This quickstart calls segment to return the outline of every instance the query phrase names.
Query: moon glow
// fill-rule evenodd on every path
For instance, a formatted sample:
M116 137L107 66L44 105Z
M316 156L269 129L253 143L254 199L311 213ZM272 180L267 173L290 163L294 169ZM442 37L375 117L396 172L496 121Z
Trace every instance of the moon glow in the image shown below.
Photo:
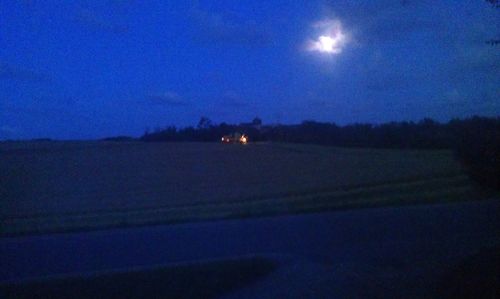
M342 27L339 21L326 21L314 25L314 27L320 29L323 33L319 35L316 39L310 40L307 47L309 51L316 51L322 53L334 54L338 54L342 53L344 47L347 42L347 35L343 32Z

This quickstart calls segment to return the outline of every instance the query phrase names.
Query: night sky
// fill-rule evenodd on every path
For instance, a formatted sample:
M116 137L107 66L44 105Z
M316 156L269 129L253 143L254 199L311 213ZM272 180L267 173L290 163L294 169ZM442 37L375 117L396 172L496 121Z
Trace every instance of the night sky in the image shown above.
M500 30L500 12L485 1L387 1L254 1L143 1L135 0L67 1L24 1L2 0L0 4L0 139L37 138L84 139L120 135L140 136L147 128L196 125L201 115L217 122L237 123L250 121L256 116L262 117L264 123L298 123L304 120L326 121L341 124L360 122L415 121L428 116L440 121L473 115L500 116L500 45L489 45L485 41L498 38Z

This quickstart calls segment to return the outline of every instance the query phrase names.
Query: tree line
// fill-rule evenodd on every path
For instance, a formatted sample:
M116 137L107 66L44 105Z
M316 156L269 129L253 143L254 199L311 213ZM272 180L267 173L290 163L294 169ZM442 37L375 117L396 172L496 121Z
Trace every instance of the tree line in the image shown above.
M311 121L304 121L300 124L288 125L281 124L273 125L262 125L261 119L255 118L252 122L239 124L229 124L225 123L215 124L206 117L202 117L196 127L177 128L173 126L144 133L140 140L150 142L160 141L167 142L185 141L214 142L220 141L221 137L236 132L243 133L249 136L250 142L280 142L314 144L334 146L351 147L413 149L453 149L456 156L462 163L469 174L481 184L500 189L500 117L487 118L475 116L467 119L454 119L446 123L441 123L431 119L427 118L417 122L392 122L374 125L359 123L341 126L334 123Z
M342 126L332 123L312 121L304 121L300 124L288 125L279 124L275 125L262 125L262 121L257 117L251 123L233 124L215 124L203 116L196 127L177 128L172 126L145 133L140 139L144 141L190 141L211 142L220 140L221 136L237 132L247 134L251 141L263 141L303 143L352 147L428 149L440 149L451 148L457 145L465 133L475 136L497 132L500 125L500 117L490 118L476 116L466 119L454 119L446 123L440 123L431 119L427 118L417 122L392 122L376 125L359 123Z

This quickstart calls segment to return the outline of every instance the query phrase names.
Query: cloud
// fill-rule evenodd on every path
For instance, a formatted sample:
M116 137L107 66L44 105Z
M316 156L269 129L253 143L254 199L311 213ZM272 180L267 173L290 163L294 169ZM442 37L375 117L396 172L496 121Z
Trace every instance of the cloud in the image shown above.
M252 21L246 21L236 18L230 18L221 14L213 13L198 9L192 9L192 19L198 24L197 37L202 42L237 44L251 46L263 46L269 44L271 41L271 36L270 32Z
M384 92L397 90L404 89L409 89L417 80L414 75L410 76L406 74L388 73L380 73L375 76L370 76L366 83L366 87L369 91L380 92Z
M15 128L7 125L3 125L1 126L0 127L0 133L9 134L14 134L18 132L19 131Z
M109 5L113 7L120 8L128 8L138 2L137 0L108 0L107 3Z
M78 98L74 96L56 96L52 95L50 96L37 96L33 97L33 101L32 104L37 105L41 104L46 106L47 107L57 108L62 109L66 109L68 108L77 106L83 102L83 100Z
M149 100L153 102L154 103L166 105L171 106L183 106L188 105L188 102L184 99L177 93L172 91L167 91L165 92L156 94L152 94L148 95Z
M418 1L345 1L343 5L336 5L338 2L328 1L325 7L326 14L331 18L340 18L344 23L345 27L349 29L353 34L356 41L361 44L370 44L376 42L386 42L403 40L415 33L430 32L443 27L442 18L440 7L434 8L435 4Z
M466 103L467 98L465 97L463 93L456 88L446 91L442 96L442 103L446 104L447 105L463 105L465 101Z
M491 51L486 50L482 50L472 51L467 54L463 55L459 55L457 58L457 67L456 71L458 72L466 70L468 71L494 75L495 75L497 79L500 74L500 53L494 49L491 49Z
M221 98L223 106L237 108L244 107L248 106L248 101L245 100L242 96L237 93L233 91L228 91L223 94Z
M111 18L98 14L94 11L89 9L80 9L76 15L76 20L82 24L83 24L90 28L97 29L117 34L123 34L129 32L129 27L126 25L117 23L111 20Z
M433 20L428 20L417 17L413 18L409 17L388 16L387 19L383 18L377 18L368 24L364 30L363 41L370 43L370 42L385 41L397 41L406 39L416 32L432 32L432 30L437 29L440 25L439 23Z
M453 111L456 115L453 117L462 117L473 114L496 117L500 111L500 102L497 100L500 95L498 91L496 92L478 91L474 90L474 91L463 89L462 90L454 88L445 92L436 102L437 107L445 109L450 106L454 107Z
M0 80L12 80L26 82L41 82L49 80L48 76L29 69L24 68L3 62L0 62Z
M33 97L27 97L13 101L6 101L0 104L0 111L5 112L8 114L27 115L46 115L50 114L61 115L67 115L71 112L76 111L81 111L82 107L78 105L81 101L74 97L44 96L35 96Z
M7 125L0 125L0 140L7 140L12 139L17 137L15 136L22 132L18 129L14 127Z
M487 74L497 79L500 74L500 53L497 47L489 45L472 37L476 32L469 32L470 37L455 42L452 46L454 49L453 64L451 68L452 76L454 72L460 79L464 74L477 73Z

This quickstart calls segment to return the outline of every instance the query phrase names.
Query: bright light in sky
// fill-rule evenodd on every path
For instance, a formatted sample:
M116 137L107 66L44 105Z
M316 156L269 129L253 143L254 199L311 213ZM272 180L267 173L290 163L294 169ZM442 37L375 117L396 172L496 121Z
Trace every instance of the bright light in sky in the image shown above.
M326 21L320 22L314 25L314 27L319 29L324 32L315 40L310 40L307 49L310 51L316 51L324 53L335 54L340 54L343 50L344 47L347 42L347 35L343 32L340 21L336 20L328 20Z
M317 49L318 51L323 52L332 53L336 54L341 53L342 49L339 45L341 40L342 39L337 36L333 38L329 36L320 36L314 45Z

